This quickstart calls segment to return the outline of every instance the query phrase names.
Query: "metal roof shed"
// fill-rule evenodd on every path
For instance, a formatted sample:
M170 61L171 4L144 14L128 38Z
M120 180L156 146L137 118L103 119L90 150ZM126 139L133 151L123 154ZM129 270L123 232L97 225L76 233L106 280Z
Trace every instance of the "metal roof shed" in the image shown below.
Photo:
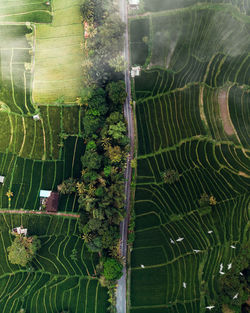
M48 198L51 194L51 190L40 190L40 197L44 198Z
M139 5L139 2L141 1L137 0L129 0L129 5L133 5L131 6L135 5L135 6Z

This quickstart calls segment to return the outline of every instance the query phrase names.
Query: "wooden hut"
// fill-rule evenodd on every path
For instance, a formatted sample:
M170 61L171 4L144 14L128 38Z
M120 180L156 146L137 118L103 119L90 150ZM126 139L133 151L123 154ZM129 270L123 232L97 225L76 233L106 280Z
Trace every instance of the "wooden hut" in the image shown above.
M57 212L58 210L59 194L58 192L51 192L50 196L47 198L46 203L46 211L49 212Z

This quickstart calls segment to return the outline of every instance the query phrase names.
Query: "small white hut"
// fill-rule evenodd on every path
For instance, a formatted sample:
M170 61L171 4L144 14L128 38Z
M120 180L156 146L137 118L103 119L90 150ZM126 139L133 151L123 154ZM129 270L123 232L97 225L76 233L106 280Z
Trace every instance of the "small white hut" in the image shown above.
M27 228L23 228L22 224L20 227L13 228L12 232L16 233L17 234L27 236Z
M39 114L37 114L33 116L33 120L38 121L36 120L40 120L40 118Z
M5 176L1 176L0 174L0 184L3 184L5 179Z
M40 198L48 198L51 194L51 190L40 190Z
M139 5L140 0L129 0L129 4L130 8L135 9L136 9L140 6Z
M131 77L134 78L135 76L139 76L140 75L141 67L139 66L135 66L137 67L132 67L131 70Z

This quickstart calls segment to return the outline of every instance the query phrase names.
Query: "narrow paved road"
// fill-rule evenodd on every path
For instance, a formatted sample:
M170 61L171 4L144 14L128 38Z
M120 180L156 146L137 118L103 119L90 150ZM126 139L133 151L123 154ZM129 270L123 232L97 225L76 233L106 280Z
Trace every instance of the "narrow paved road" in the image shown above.
M125 79L127 95L126 101L124 105L124 115L126 119L128 127L128 136L130 140L130 154L127 160L125 175L125 202L126 216L124 220L120 225L121 241L121 255L126 261L127 257L127 238L129 217L130 207L130 192L131 176L132 172L131 167L131 159L134 153L134 133L133 114L130 103L131 97L130 72L129 74L129 50L128 29L128 23L127 0L119 0L120 11L120 15L122 20L126 26L124 48L123 54L126 61L128 65L128 67L125 71ZM117 296L117 313L126 313L126 293L127 295L126 286L126 275L127 277L126 266L123 269L123 274L122 278L118 281Z

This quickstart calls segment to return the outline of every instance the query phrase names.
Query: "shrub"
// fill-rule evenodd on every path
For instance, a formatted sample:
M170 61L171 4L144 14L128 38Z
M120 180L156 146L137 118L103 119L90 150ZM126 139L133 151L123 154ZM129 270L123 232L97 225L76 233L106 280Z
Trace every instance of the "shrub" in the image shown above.
M61 185L58 186L58 191L63 194L70 194L74 192L76 192L76 180L72 178L68 178L67 180L63 181Z
M171 184L179 180L179 174L177 170L171 169L167 169L167 170L161 173L162 178L165 183Z
M123 267L121 263L115 259L111 258L107 258L105 262L104 263L104 277L108 280L118 280L122 275L122 271Z
M102 156L97 153L96 151L88 150L87 150L84 155L84 156L81 157L81 160L84 168L87 168L91 170L94 169L100 169L102 160Z
M96 145L95 141L91 140L92 141L89 141L86 147L86 150L90 150L94 149L95 150L96 149Z

